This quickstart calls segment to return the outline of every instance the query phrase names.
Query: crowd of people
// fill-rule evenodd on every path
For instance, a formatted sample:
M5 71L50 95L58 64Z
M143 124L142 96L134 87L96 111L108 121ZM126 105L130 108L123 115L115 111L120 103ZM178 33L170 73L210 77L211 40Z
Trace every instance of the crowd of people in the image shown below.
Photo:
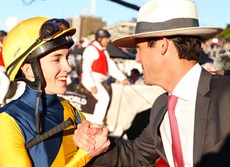
M0 166L79 166L77 167L100 165L127 167L132 166L154 166L161 167L165 166L178 167L213 167L217 166L226 167L230 165L229 153L230 133L229 122L230 80L229 76L230 66L230 51L228 45L224 45L225 51L214 55L207 51L207 43L221 33L222 29L217 27L200 27L196 6L193 2L185 0L173 0L171 1L148 1L139 11L135 34L116 39L112 44L125 48L136 48L137 51L135 61L142 65L142 72L135 68L130 71L130 77L124 74L110 57L106 48L110 41L110 33L104 29L98 29L95 33L95 40L87 41L82 54L72 52L74 47L78 47L72 37L76 33L76 28L71 28L66 20L61 18L50 19L45 17L34 17L19 22L10 32L0 31L0 141ZM152 107L148 125L136 139L130 140L109 136L109 131L105 124L105 118L109 102L111 98L102 83L108 79L108 77L112 77L120 83L126 85L137 84L156 85L162 87L166 92L158 97ZM75 108L65 99L59 96L67 93L68 77L72 78L69 82L80 83L94 96L97 101L92 118ZM17 82L22 81L26 83L25 92L18 98L8 103L4 101L10 82ZM211 63L212 67L210 69L206 63ZM202 51L205 59L201 59Z
M224 39L213 38L205 41L202 44L202 50L201 57L199 62L202 66L204 68L208 71L214 74L229 75L230 63L229 65L230 49L230 42Z

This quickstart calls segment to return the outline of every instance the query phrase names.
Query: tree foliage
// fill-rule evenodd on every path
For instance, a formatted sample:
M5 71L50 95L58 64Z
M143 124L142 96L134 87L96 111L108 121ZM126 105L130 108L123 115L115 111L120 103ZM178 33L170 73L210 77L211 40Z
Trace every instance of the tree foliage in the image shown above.
M230 24L227 25L227 26L218 37L228 39L230 40Z

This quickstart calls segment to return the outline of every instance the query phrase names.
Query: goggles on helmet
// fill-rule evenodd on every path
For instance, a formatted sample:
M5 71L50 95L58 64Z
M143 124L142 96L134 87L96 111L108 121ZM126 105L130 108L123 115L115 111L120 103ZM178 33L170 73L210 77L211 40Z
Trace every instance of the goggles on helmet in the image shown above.
M47 21L43 23L40 29L39 34L39 38L37 38L35 42L20 56L13 62L7 67L6 71L10 70L8 74L9 75L11 74L16 66L17 63L26 55L36 46L43 41L47 41L46 42L51 40L56 36L65 30L69 28L70 28L69 23L64 19L59 19L56 18L48 20Z

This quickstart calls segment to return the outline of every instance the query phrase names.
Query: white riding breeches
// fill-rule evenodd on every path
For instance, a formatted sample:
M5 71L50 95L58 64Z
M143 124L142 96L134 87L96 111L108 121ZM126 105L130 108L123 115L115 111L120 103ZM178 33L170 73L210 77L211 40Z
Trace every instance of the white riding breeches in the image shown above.
M100 80L96 81L95 81L97 89L98 90L96 94L91 94L98 100L95 106L94 113L94 114L84 114L86 117L86 119L93 123L102 124L106 114L107 108L109 103L110 97L107 91L102 84ZM87 87L87 85L84 85L86 88L87 89L90 91L91 88ZM82 83L84 84L84 82Z

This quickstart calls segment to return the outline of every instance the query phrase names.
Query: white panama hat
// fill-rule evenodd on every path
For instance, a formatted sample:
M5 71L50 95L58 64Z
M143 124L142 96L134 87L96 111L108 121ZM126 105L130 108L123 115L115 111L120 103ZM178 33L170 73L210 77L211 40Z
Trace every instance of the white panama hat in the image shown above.
M223 30L217 27L200 27L198 17L196 6L193 2L186 0L149 0L144 6L140 8L137 20L135 34L116 39L112 43L116 45L122 47L136 47L135 40L137 38L156 37L169 36L180 35L199 36L202 40L206 40L216 36Z

